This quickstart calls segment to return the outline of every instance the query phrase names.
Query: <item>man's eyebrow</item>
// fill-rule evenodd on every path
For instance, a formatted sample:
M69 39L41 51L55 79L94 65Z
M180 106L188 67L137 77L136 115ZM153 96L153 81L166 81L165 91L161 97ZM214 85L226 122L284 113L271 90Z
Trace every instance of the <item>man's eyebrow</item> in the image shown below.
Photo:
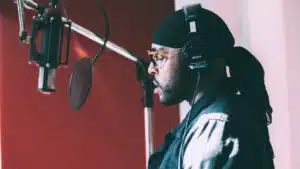
M160 48L151 48L152 51L159 51L164 50L166 49L162 47Z
M162 47L158 48L151 48L151 51L156 52L169 52L168 48Z

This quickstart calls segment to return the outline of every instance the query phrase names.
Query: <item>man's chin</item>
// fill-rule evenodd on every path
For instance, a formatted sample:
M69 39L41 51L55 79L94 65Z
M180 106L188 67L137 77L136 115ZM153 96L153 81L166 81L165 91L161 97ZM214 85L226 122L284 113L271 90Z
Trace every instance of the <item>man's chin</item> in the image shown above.
M160 104L164 105L165 106L172 106L180 103L181 101L179 99L169 98L165 98L160 96L159 98Z

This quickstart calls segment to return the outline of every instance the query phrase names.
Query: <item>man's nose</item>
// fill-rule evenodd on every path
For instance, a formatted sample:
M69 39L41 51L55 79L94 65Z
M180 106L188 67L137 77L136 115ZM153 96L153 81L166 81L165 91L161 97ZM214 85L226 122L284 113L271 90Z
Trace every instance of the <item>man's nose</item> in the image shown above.
M151 62L148 68L148 74L151 75L157 75L158 73L158 69L154 66L155 65Z

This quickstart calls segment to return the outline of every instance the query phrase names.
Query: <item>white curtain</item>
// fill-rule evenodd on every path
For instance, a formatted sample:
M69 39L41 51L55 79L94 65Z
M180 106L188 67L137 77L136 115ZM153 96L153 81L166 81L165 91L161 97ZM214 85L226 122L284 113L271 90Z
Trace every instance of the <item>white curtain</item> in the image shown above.
M298 129L300 120L300 89L300 56L300 13L298 9L300 9L300 0L229 0L225 1L219 0L208 0L204 1L198 0L175 0L175 10L180 9L184 5L200 2L204 8L212 10L223 18L235 36L236 41L236 45L242 46L248 49L260 60L264 67L266 83L270 97L271 104L274 110L273 115L273 122L270 126L271 141L275 152L275 165L277 169L299 169L300 163L298 159L300 155L300 129ZM180 104L180 116L182 120L190 107L186 102Z

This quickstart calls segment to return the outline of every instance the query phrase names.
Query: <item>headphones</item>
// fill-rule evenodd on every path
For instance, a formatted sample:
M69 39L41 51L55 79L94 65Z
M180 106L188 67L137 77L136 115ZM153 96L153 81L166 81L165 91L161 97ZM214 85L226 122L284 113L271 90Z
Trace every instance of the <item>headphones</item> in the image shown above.
M198 75L197 86L195 90L192 102L191 110L190 111L187 115L187 121L184 128L183 139L183 140L180 145L178 162L177 167L177 169L181 169L182 164L181 164L183 152L183 144L187 133L187 129L189 122L190 115L194 105L194 100L196 96L196 92L199 85L200 75L200 71L207 70L209 67L208 61L210 57L206 54L206 52L209 48L208 47L204 41L205 37L201 36L206 32L203 32L204 29L198 30L199 26L201 26L199 23L199 17L200 17L203 10L203 9L200 4L192 4L194 5L185 6L183 7L185 18L185 25L188 26L189 32L189 39L185 44L182 49L181 54L181 60L185 67L190 71L196 72Z
M192 4L194 5L190 5L183 7L184 12L185 16L185 22L189 29L189 40L184 46L182 50L181 56L183 60L183 64L187 66L189 70L195 71L197 72L204 69L208 68L208 59L206 55L205 54L205 50L206 52L208 48L203 41L199 38L201 34L206 33L204 32L200 32L200 30L198 30L200 24L198 19L201 14L202 10L201 4Z

